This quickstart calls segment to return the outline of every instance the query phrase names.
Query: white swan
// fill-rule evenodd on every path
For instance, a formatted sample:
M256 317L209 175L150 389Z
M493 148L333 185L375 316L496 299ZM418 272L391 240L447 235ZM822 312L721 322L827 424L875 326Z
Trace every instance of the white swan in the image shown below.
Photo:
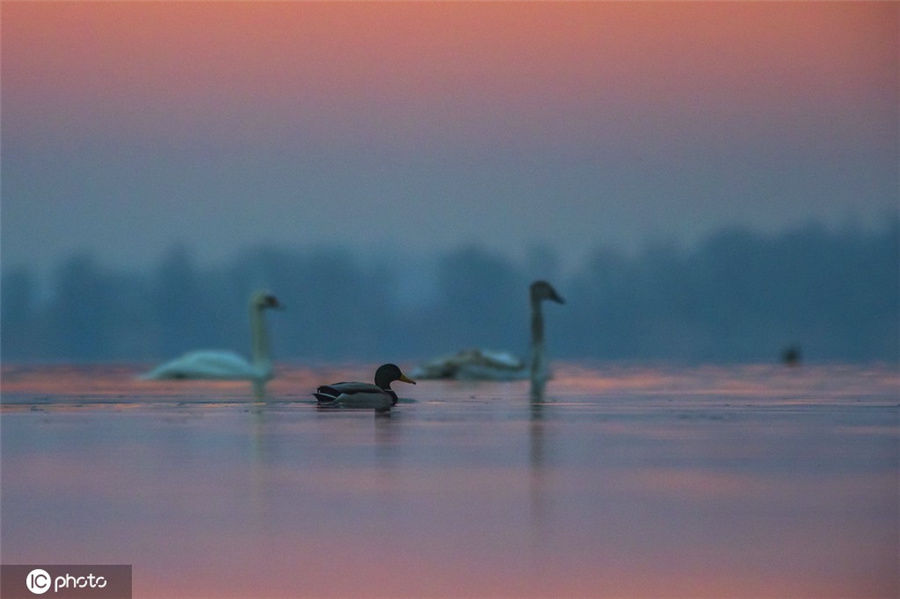
M530 287L531 319L531 350L528 364L509 352L496 351L483 349L467 349L452 355L440 357L423 364L413 371L412 376L423 379L513 380L531 378L532 382L539 383L546 381L549 375L544 349L544 328L541 301L549 300L562 304L566 303L550 284L545 281L535 281Z
M256 391L261 391L265 382L272 377L272 361L270 356L268 336L263 317L263 310L283 308L276 297L266 290L259 290L252 295L249 303L252 344L250 362L234 352L219 350L203 350L188 352L180 357L165 363L142 375L142 379L202 379L253 380Z

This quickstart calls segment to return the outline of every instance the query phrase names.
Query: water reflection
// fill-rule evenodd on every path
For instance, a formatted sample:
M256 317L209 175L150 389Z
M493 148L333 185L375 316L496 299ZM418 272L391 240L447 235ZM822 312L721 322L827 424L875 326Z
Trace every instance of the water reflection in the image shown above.
M544 434L545 427L543 422L545 407L544 393L546 386L546 381L537 382L533 381L530 386L529 401L529 464L534 475L544 464L544 453L545 449Z
M285 369L270 384L265 402L255 402L245 387L209 383L157 387L134 383L128 368L23 369L4 381L2 460L3 561L108 561L124 555L136 565L135 597L244 596L598 596L896 596L898 505L896 370L808 366L788 374L751 367L693 369L591 368L578 365L561 369L545 388L530 388L527 383L428 383L415 387L416 402L401 402L387 419L354 410L319 412L307 392L319 379L340 380L353 372Z
M532 411L533 415L535 406L538 406L538 410L542 404L547 383L546 380L533 380L530 382L529 395L532 407Z
M249 422L250 428L251 454L254 462L263 464L267 463L268 451L267 441L270 437L266 434L267 414L266 405L257 404L251 406L248 410L250 417Z
M535 563L532 565L539 571L544 549L547 545L552 529L551 515L554 490L545 467L545 454L548 443L553 443L546 438L548 428L544 420L545 412L545 399L546 381L532 381L529 390L528 452L529 476L529 493L531 544Z

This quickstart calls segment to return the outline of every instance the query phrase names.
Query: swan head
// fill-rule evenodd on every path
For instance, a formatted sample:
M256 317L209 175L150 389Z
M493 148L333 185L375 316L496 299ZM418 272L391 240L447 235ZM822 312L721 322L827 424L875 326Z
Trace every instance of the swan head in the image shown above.
M251 296L250 305L254 310L273 309L282 309L283 305L279 301L269 290L258 290Z
M539 301L548 300L563 304L566 302L547 281L539 280L532 283L530 287L530 290L532 301L539 302Z
M403 374L399 367L391 363L380 366L376 371L375 376L375 384L382 389L390 389L390 384L394 381L400 381L412 384L417 383Z

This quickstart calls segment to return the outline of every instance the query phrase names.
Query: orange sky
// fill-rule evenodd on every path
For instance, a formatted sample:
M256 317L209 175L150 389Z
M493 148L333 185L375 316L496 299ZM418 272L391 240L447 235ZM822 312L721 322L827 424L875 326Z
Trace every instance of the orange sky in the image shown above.
M449 108L475 120L512 109L538 118L543 111L566 110L576 119L600 101L614 109L628 103L653 103L658 110L689 110L698 104L709 110L733 103L757 110L797 110L792 101L804 96L817 102L855 102L890 69L883 46L897 26L897 5L882 4L864 12L849 3L833 3L810 10L804 3L783 3L775 10L767 3L542 3L538 4L476 3L411 4L407 3L8 3L4 3L4 85L18 97L21 93L43 110L59 110L75 101L97 110L110 111L125 123L138 108L190 115L212 110L242 114L261 109L283 116L301 107L327 114L374 104L398 118L444 119Z

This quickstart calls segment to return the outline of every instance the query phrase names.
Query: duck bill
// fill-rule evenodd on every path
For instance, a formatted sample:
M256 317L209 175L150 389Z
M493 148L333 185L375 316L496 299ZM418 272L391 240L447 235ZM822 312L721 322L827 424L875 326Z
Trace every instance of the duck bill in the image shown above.
M412 384L416 384L416 382L405 375L401 374L400 378L397 380L404 382Z

